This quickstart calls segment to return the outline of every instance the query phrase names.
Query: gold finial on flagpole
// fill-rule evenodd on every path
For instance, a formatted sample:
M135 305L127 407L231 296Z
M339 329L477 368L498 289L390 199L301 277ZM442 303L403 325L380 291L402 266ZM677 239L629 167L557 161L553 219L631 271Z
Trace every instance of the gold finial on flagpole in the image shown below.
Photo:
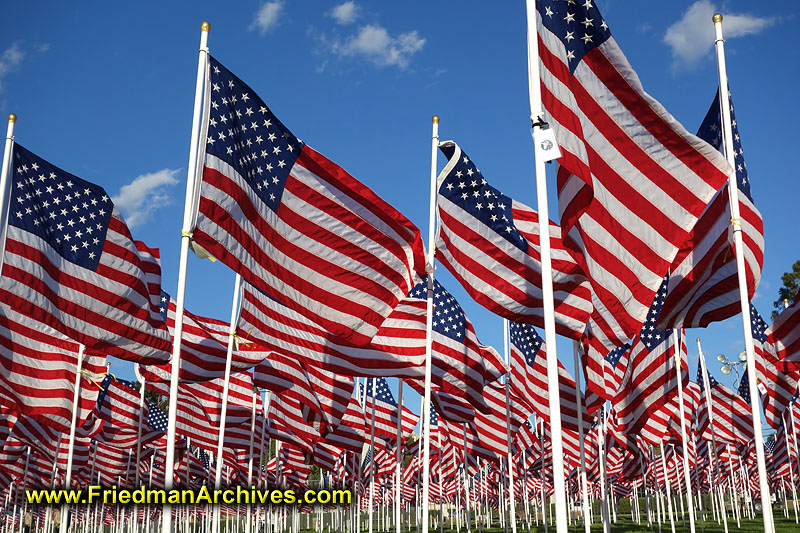
M201 30L205 32L209 32L210 30L210 23L206 21L203 21L201 25Z
M438 115L434 115L432 118L432 123L434 124L438 124L440 119Z
M8 115L8 122L13 123L15 123L17 119L17 117L14 113Z
M717 23L722 22L723 18L722 14L718 13L715 13L712 18L713 23Z

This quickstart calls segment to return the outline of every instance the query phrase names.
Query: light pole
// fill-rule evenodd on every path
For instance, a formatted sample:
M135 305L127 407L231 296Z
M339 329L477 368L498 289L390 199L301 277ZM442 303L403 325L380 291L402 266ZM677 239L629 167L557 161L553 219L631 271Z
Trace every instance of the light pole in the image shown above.
M725 375L731 374L732 369L736 374L737 378L735 386L738 391L741 378L737 367L741 365L743 367L743 371L747 369L746 354L744 351L738 354L738 361L729 361L724 354L717 354L716 359L722 364L721 373Z

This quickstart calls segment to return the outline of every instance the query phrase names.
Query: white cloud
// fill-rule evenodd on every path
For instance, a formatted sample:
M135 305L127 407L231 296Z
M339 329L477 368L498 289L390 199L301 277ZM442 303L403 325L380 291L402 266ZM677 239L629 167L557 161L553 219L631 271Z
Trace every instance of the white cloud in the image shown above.
M20 65L23 60L25 55L19 43L14 43L0 55L0 90L2 90L3 79L13 70Z
M0 91L2 91L4 78L19 67L23 61L30 55L28 50L23 49L21 42L15 42L0 54ZM32 47L34 53L45 53L49 48L49 44L37 44Z
M404 33L394 37L383 27L377 24L370 24L360 28L357 34L351 36L344 41L334 41L331 45L332 52L345 57L363 57L378 66L396 66L402 69L407 67L412 56L423 48L426 40L420 36L416 30Z
M252 22L250 28L258 31L262 36L276 27L283 12L284 5L282 0L274 0L263 4L256 13L255 17Z
M154 211L171 203L171 199L168 189L180 181L175 177L180 170L164 169L159 171L138 176L130 183L121 187L119 194L111 198L115 205L123 213L129 228L147 222Z
M673 24L667 29L663 39L672 49L673 60L672 69L690 68L696 65L698 61L707 55L713 47L714 39L714 27L711 20L714 13L718 12L717 7L708 0L698 0L690 6L681 19ZM767 18L744 14L724 14L723 27L725 40L729 39L759 33L778 22L776 17Z
M354 22L358 16L359 12L359 8L353 0L349 0L339 5L338 5L331 10L330 15L338 24L345 25Z

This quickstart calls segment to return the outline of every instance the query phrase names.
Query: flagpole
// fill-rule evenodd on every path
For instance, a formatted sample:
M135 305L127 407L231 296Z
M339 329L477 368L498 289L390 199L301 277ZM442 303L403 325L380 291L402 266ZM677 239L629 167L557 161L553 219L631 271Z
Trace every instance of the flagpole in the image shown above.
M222 394L221 401L221 409L219 433L218 438L216 460L218 465L223 464L223 455L227 410L232 362L232 357L235 344L235 335L239 304L239 297L241 290L241 276L237 273L235 279L231 315L229 326L228 341ZM215 490L221 489L221 469L217 468L215 474ZM219 531L219 512L220 506L214 506L214 512L216 516L215 525L215 531Z
M673 344L675 348L675 353L674 358L677 378L679 407L679 414L683 452L682 454L684 477L686 488L686 494L687 506L689 510L690 528L691 533L695 533L696 529L692 490L691 477L689 469L688 446L688 440L686 432L685 415L684 398L682 380L681 349L681 337L678 333L677 329L673 329Z
M601 417L598 431L599 437L598 441L599 447L599 455L598 460L600 476L601 504L601 516L603 523L603 529L605 533L610 533L610 507L608 501L608 494L606 479L606 463L605 459L606 455L605 448L606 440L605 425L605 421L607 417L605 411L605 402L601 408Z
M0 168L0 232L0 270L2 270L5 246L5 242L9 208L8 204L10 200L9 187L9 177L11 165L11 160L14 142L14 129L17 118L16 114L9 114L7 132L5 143L2 165Z
M395 494L395 533L401 533L401 490L402 448L403 444L402 439L402 424L403 402L403 378L399 379L398 402L397 439L397 452L396 457L397 461L395 477L395 483L396 487Z
M792 450L788 436L788 431L789 427L786 419L784 421L784 432L785 442L787 449L791 485L793 494L794 506L794 511L796 523L800 523L800 519L798 518L797 501L797 496L794 475L792 464L791 452ZM790 412L792 408L790 404L789 408Z
M710 381L706 364L699 338L696 338L699 356L699 361L703 369L703 379L705 398L709 419L709 425L711 432L713 448L709 459L716 463L718 473L720 467L718 458L716 456L716 439L713 421L713 414L711 398ZM724 506L724 497L720 491L720 500L722 504L722 510L725 533L728 533L727 518ZM712 496L713 494L713 486L712 488ZM717 477L722 477L718 475Z
M800 451L798 451L797 439L796 434L795 419L793 410L793 406L790 402L789 409L789 417L791 421L791 430L792 442L794 443L795 457L796 455L795 466L800 468ZM796 519L797 523L797 500L796 489L793 485L793 496L795 509ZM785 430L789 430L788 425L785 428ZM790 468L791 466L791 460L790 462Z
M430 445L430 413L431 391L432 338L433 292L434 273L436 216L437 190L437 164L439 137L439 116L433 115L432 121L430 188L429 226L428 231L427 296L426 329L426 351L424 393L422 415L423 443L423 459L422 518L421 531L427 533L429 528L429 505Z
M376 399L376 378L372 378L372 400L371 419L370 442L370 472L368 478L370 482L369 503L369 514L368 512L369 524L368 529L369 533L373 533L373 524L375 481L374 477L375 469L375 450L374 446L375 438L375 425ZM366 385L365 387L365 400L366 398Z
M585 529L585 533L590 533L591 525L588 491L588 480L586 471L585 450L584 438L583 417L582 396L580 386L579 341L573 341L575 381L575 391L578 414L578 428L579 442L580 464L580 474L582 490L582 504L584 515Z
M138 466L141 460L141 442L144 418L145 392L145 388L146 382L144 376L137 372L140 383L139 414L137 433L136 456L136 466L137 464L135 479L135 484L138 489L140 479Z
M515 505L515 501L514 478L512 462L511 419L511 412L510 394L509 390L510 384L511 371L509 366L509 370L505 377L505 382L506 422L507 454L507 461L509 484L509 494L510 520L512 527L512 533L517 533ZM509 320L504 318L503 321L504 345L504 351L505 363L509 365Z
M85 348L83 344L79 344L73 400L71 422L68 442L67 461L64 485L64 489L68 490L70 489L74 449L74 445L81 389L81 372ZM66 501L61 507L61 520L59 529L60 533L66 533L67 529L67 522L66 518L68 507Z
M667 503L667 511L669 515L672 533L675 533L675 527L673 515L671 492L671 488L669 478L669 474L666 465L666 456L663 438L660 441L660 445L662 468L665 479L665 488Z
M545 162L536 148L535 163L537 202L540 222L539 226L542 276L542 298L544 309L545 342L547 347L547 376L551 431L552 439L553 473L553 482L557 533L568 533L563 443L561 439L561 416L558 375L558 361L556 349L556 340L551 257L550 250L549 222ZM534 134L538 129L542 130L544 125L538 64L538 43L535 0L527 0L528 44L528 71L531 118Z
M165 463L165 490L171 490L174 484L174 468L177 408L182 333L188 257L193 219L195 184L197 176L202 107L208 53L207 42L210 25L207 21L201 24L201 32L190 145L183 224L182 224L178 282L176 297L175 321L173 335L173 348L171 364L170 389L168 413L167 441ZM167 504L162 511L162 533L172 533L171 505Z
M749 391L754 430L757 464L765 533L774 533L775 529L773 520L769 487L766 469L759 398L749 303L739 209L738 190L735 173L735 157L733 145L730 105L722 28L722 15L718 13L713 16L715 31L715 42L719 80L719 87L725 154L730 165L734 172L729 178L728 186L730 198L731 222L733 232L735 257L736 257L745 345L745 350L747 358Z

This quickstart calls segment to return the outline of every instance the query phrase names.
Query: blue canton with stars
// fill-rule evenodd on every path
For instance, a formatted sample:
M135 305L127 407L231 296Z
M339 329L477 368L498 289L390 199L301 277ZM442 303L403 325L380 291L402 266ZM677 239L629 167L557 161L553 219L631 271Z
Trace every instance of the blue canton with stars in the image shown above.
M217 157L230 164L269 208L275 211L279 206L287 177L297 158L303 145L274 115L255 92L212 57L209 57L211 90L206 152Z
M509 326L511 343L522 353L527 365L533 367L536 355L538 354L544 341L538 334L532 325L522 323L510 322Z
M512 213L512 199L504 195L500 191L489 185L475 165L462 150L460 159L443 181L439 188L439 193L446 198L466 211L515 246L524 252L528 251L528 242L519 232L514 225ZM453 158L456 146L451 143L446 143L439 148L449 160Z
M751 187L746 165L743 156L743 150L733 104L729 90L729 97L732 127L734 159L737 182L739 190L743 192L752 203L753 200L751 193ZM721 122L721 113L719 97L719 89L715 96L714 100L697 133L697 136L724 153Z
M167 431L168 420L164 412L149 400L145 400L148 410L148 415L146 421L154 430L161 431ZM115 378L112 374L107 374L101 382L97 400L97 406L98 410L102 409L110 383L113 379L122 386L130 389L129 393L138 395L139 391L134 387L134 383L130 381ZM107 419L105 424L110 424Z
M738 391L737 391L741 398L749 405L751 402L751 398L749 386L749 378L748 371L750 370L746 367L742 374L739 384Z
M9 209L9 224L34 234L41 238L64 259L95 272L101 257L114 205L102 187L85 181L54 166L15 143L14 150L13 181Z
M607 25L597 8L591 0L579 1L581 0L537 0L536 5L542 20L542 24L562 42L566 51L570 72L573 73L578 64L589 51L606 41L611 35Z
M768 326L752 303L750 305L751 323L753 339L759 342L764 343L767 339L766 331Z
M703 376L702 367L700 363L698 363L698 366L696 382L698 383L701 394L705 391L705 388ZM710 372L708 374L709 384L712 389L720 383L716 380Z
M432 327L433 331L448 337L454 340L463 342L466 332L466 317L460 305L456 300L435 278L433 284L434 288L433 292L434 304ZM409 298L427 299L427 281L423 281L412 288L408 295Z
M430 402L430 407L429 405L430 413L430 426L434 426L438 425L438 418L439 420L438 414L434 406L433 402Z
M171 296L167 293L161 289L161 294L159 306L159 312L163 320L166 322L168 313L168 306L171 299Z
M616 367L619 362L624 354L630 349L630 343L625 343L625 344L616 348L607 354L604 359L609 362L612 367Z
M381 377L382 378L377 378L377 382L375 384L375 396L379 402L383 402L393 407L397 407L397 404L389 388L385 378ZM362 390L366 390L366 397L372 398L373 388L373 384L372 384L374 377L367 380L366 388L364 384L361 384Z
M641 340L647 349L652 352L656 348L662 343L669 338L671 334L671 330L660 330L655 328L654 324L656 323L667 293L668 279L668 275L663 281L657 292L653 302L648 312L647 316L640 333Z
M148 413L147 422L154 430L161 431L167 431L168 419L164 412L157 406L148 400L147 402L148 408Z
M776 447L777 441L775 437L773 437L766 441L765 442L765 449L767 453L772 453Z
M767 340L766 331L768 326L752 303L750 304L751 326L753 341L762 343ZM749 378L748 374L749 368L746 367L739 382L738 393L749 405L751 401L749 385Z

